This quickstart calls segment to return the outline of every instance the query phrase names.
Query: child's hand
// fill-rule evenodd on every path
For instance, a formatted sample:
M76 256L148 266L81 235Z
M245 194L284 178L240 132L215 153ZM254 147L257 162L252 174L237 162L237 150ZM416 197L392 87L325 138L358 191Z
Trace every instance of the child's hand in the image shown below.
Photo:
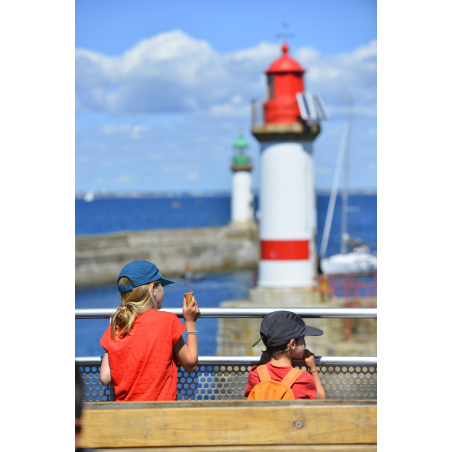
M315 357L308 349L306 349L303 358L304 363L305 361L306 367L310 370L314 369L316 368Z
M196 322L200 315L200 311L195 298L193 295L190 305L188 306L185 298L184 296L183 303L183 315L186 325L187 323L188 322Z

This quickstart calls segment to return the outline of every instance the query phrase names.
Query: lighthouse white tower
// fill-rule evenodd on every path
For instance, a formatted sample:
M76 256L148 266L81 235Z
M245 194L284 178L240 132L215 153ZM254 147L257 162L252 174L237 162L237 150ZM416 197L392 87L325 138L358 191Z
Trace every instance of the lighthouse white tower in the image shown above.
M231 211L231 224L242 224L252 222L254 214L254 200L251 175L252 168L252 161L248 153L248 144L241 133L238 138L233 144L234 154L231 164L231 169L233 173L232 182Z
M305 93L303 75L305 71L301 65L288 55L289 46L283 43L282 48L283 55L271 64L267 71L267 99L264 104L254 101L252 133L261 144L260 163L260 193L259 197L260 223L259 233L261 249L259 264L257 285L264 288L307 288L316 285L317 268L315 239L316 231L316 202L314 184L313 141L320 132L319 120L328 118L321 97Z

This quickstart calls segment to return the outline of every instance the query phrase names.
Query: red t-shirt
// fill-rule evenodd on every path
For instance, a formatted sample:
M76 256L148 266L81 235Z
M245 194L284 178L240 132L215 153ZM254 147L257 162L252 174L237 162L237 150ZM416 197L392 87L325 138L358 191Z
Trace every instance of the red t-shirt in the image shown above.
M177 400L177 369L176 358L173 352L173 347L184 331L186 326L172 313L150 309L136 317L135 322L129 334L120 339L116 337L112 340L109 326L100 340L100 344L108 353L111 375L116 395L116 401L140 401Z
M294 393L295 399L316 399L317 389L313 377L307 371L303 371L291 387ZM281 381L293 367L289 366L278 367L271 364L272 363L266 363L271 379L275 381ZM247 397L253 388L255 386L261 382L257 371L257 366L253 366L249 373L249 377L246 389L243 396Z

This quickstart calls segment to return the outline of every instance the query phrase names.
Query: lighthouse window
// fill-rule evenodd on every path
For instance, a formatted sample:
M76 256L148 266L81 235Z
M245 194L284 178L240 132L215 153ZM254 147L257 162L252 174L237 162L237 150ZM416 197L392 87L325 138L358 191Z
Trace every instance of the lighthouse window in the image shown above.
M274 75L272 74L268 74L267 77L267 99L273 99L274 97Z

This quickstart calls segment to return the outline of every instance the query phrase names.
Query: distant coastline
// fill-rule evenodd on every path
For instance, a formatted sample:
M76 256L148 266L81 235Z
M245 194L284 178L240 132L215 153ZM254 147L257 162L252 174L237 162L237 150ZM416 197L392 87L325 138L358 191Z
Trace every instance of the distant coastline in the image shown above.
M92 193L94 197L100 199L123 198L174 198L195 197L193 198L202 197L231 197L231 191L219 192L221 191L209 192L210 191L200 192L196 191L190 192L170 191L172 192L149 192L127 191L108 192L104 191L95 192L95 191L88 192L75 192L75 199L83 199L87 193ZM377 189L348 189L348 195L366 195L373 196L377 195ZM318 189L316 191L316 195L321 196L330 196L330 190ZM259 195L259 192L254 192L255 197ZM341 192L339 189L338 193L340 196Z

